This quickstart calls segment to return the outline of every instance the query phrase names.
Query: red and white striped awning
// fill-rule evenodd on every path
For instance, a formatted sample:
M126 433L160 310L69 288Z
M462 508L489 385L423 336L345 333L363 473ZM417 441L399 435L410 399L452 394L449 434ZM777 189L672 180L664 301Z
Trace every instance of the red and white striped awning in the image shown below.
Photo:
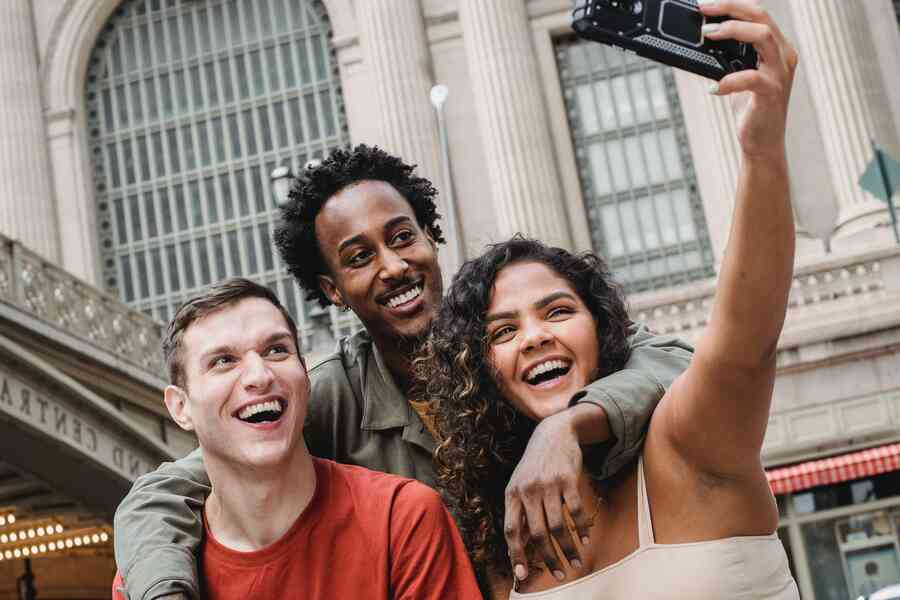
M782 468L775 468L767 471L767 477L772 491L777 495L805 490L813 487L843 482L880 474L900 469L900 443L895 443L819 460L810 461Z

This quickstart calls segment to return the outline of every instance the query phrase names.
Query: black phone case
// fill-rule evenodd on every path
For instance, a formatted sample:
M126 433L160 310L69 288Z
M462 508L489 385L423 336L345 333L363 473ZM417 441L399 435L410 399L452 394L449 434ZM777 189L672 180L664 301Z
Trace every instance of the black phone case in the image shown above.
M578 37L615 46L647 58L715 80L737 71L756 68L758 59L756 51L751 45L732 40L719 41L705 40L701 32L702 24L725 21L727 17L705 18L698 10L696 0L580 0L573 12L573 29Z

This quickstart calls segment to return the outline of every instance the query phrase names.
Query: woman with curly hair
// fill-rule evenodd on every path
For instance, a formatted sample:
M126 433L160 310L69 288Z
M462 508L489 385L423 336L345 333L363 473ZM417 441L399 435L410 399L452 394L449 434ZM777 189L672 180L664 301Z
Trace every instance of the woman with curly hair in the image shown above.
M448 291L418 365L422 387L435 412L435 425L442 440L436 452L438 479L477 568L490 577L493 597L537 597L548 600L583 598L641 598L647 600L682 598L797 599L798 592L777 534L778 513L760 459L775 377L775 351L786 311L794 257L794 231L784 144L786 113L798 56L765 11L750 0L720 0L702 5L706 16L730 14L733 20L703 30L712 39L730 38L754 44L761 58L759 69L726 76L712 92L727 95L743 91L738 124L743 160L730 239L720 271L713 309L688 370L672 384L652 417L641 457L612 480L592 481L586 471L579 484L584 504L566 508L594 515L588 533L580 539L578 560L561 559L559 568L527 571L523 539L507 540L503 533L527 516L520 509L505 510L506 485L536 426L545 418L565 409L573 390L621 368L628 355L624 335L629 322L623 297L602 260L592 255L578 256L519 237L492 247L486 254L464 265ZM573 531L572 521L547 524L553 535ZM531 523L544 515L527 515Z

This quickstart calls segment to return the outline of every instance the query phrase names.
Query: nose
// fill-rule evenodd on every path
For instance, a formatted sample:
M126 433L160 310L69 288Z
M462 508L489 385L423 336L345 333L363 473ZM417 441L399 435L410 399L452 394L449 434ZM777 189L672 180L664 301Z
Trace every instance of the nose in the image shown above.
M521 338L521 349L524 354L550 344L553 339L552 335L542 323L534 320L529 320L522 325L523 328Z
M244 367L241 378L241 382L245 389L257 391L266 391L270 386L274 378L273 374L269 367L260 355L255 352L251 352L246 356Z
M397 253L392 250L384 250L382 257L382 268L380 274L382 279L403 279L408 269L408 263Z

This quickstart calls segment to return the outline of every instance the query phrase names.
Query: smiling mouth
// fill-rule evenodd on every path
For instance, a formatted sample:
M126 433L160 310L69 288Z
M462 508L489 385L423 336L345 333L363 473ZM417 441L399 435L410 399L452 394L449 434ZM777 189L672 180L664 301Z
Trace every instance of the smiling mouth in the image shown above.
M390 297L385 301L385 305L391 308L397 308L411 302L420 296L423 290L423 286L421 282L416 284L411 288L404 292Z
M539 364L529 370L525 377L525 381L530 385L535 386L550 382L565 376L571 369L571 363L558 359L545 361Z
M278 422L285 412L286 404L283 399L278 399L256 403L247 406L236 412L233 416L241 421L251 424L257 424Z

